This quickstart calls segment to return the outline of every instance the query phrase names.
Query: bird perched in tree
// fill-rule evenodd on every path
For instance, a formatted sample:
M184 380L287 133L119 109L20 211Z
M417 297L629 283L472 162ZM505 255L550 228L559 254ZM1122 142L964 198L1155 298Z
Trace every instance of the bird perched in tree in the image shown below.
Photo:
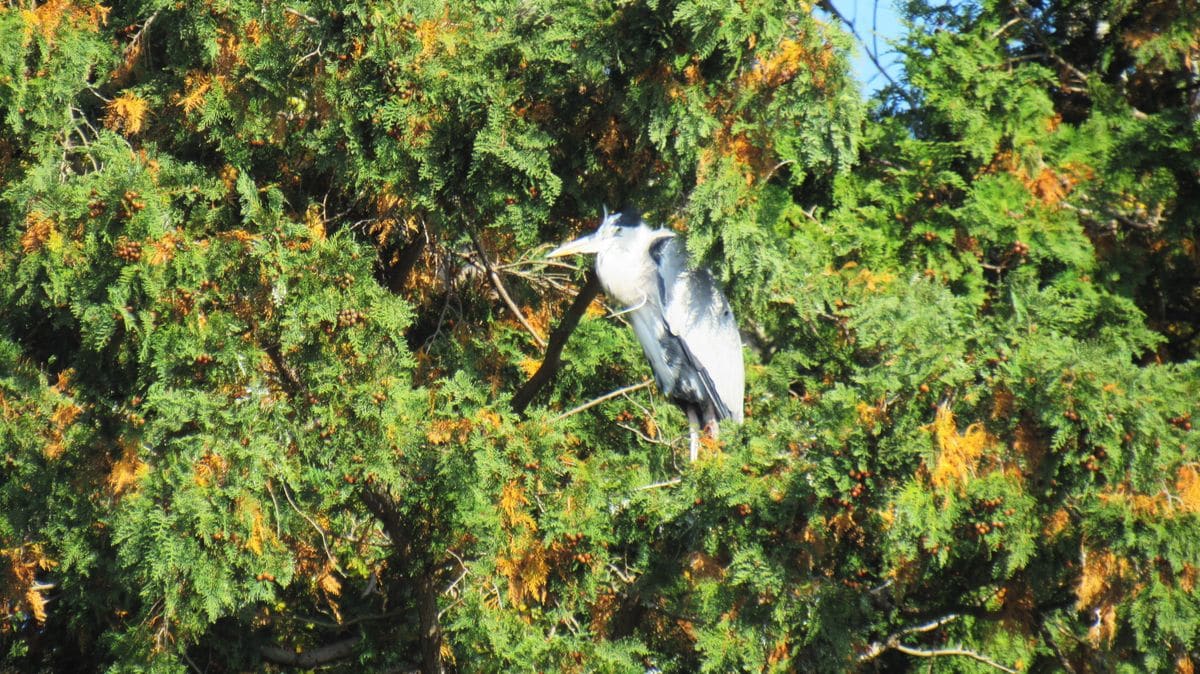
M706 269L693 269L688 263L686 248L674 232L666 229L652 229L634 212L605 214L597 231L551 250L549 258L581 253L596 255L595 270L601 285L610 298L624 307L617 315L626 315L654 373L658 388L688 415L690 431L690 459L697 460L701 428L711 437L717 438L720 420L729 419L740 424L743 419L744 369L740 334L728 302Z

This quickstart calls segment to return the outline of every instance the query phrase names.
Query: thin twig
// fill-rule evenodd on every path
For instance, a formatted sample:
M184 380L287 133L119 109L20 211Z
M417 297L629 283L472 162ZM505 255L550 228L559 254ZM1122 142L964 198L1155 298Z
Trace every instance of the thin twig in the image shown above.
M960 656L970 658L1010 674L1017 674L1017 670L1005 666L979 653L959 647L936 649L924 649L903 645L900 640L906 635L930 632L943 626L959 618L961 614L949 614L926 623L897 631L883 640L872 643L865 652L858 657L859 662L874 660L887 651L892 650L918 657L930 658L948 656Z
M293 619L298 623L316 625L332 629L343 629L361 623L378 620L383 620L406 614L410 610L407 608L399 609L378 614L371 614L361 615L339 622L330 621L310 615L304 616L297 616Z
M1040 27L1037 22L1018 13L1017 18L1023 21L1026 21L1038 40L1052 58L1060 65L1086 85L1088 81L1088 75L1057 53L1057 52L1052 46L1046 34ZM1031 11L1034 11L1025 0L1021 0L1018 4ZM1087 93L1085 88L1078 93Z
M949 614L926 623L903 629L891 634L884 640L872 643L865 652L859 658L860 662L871 661L897 645L902 637L911 634L929 632L959 618L959 614Z
M282 538L281 529L281 516L279 506L275 495L271 486L270 479L264 483L273 503L275 515L276 533L276 538Z
M289 73L290 76L300 66L306 61L314 56L320 57L322 55L323 41L318 43L317 48L307 54L303 55L298 59Z
M681 478L674 478L666 481L664 481L638 487L633 491L640 491L673 486L681 483Z
M579 270L578 265L567 263L552 259L521 259L516 261L496 265L496 270L505 271L522 266L529 266L554 267L574 272Z
M819 3L820 7L827 10L849 28L852 34L862 47L866 54L878 71L913 108L917 108L917 103L908 91L901 87L890 75L879 60L875 51L869 48L866 42L859 33L854 22L849 20L833 5L832 0L824 0Z
M288 489L285 483L281 482L281 486L288 502L317 532L321 538L324 551L333 568L337 568L338 565L336 560L329 550L328 543L324 531L317 523L298 507L292 498Z
M896 634L903 635L917 633L923 633L931 631L951 622L959 618L959 614L949 614L924 624L905 629Z
M669 441L658 438L651 437L637 428L621 422L615 422L617 426L632 433L644 442L648 444L655 444L665 446L673 449L674 445Z
M515 316L521 324L530 334L541 349L545 349L547 345L546 341L541 337L528 321L522 312L509 295L499 275L493 266L473 230L470 234L472 242L494 287L508 308Z
M106 97L101 94L92 86L88 86L88 91L94 95L103 102L107 104L112 102L112 99Z
M609 563L608 568L623 582L627 584L632 584L636 579L635 577L617 567L614 563Z
M761 181L763 183L767 183L780 168L796 162L792 159L786 159L775 164Z
M869 590L870 594L877 595L884 591L893 585L895 583L891 578L878 586Z
M152 24L160 12L156 11L146 19L138 30L132 37L123 50L122 55L122 60L127 61L131 54L141 49L144 37ZM123 81L130 71L125 71L125 76L119 77ZM140 53L148 53L145 50ZM124 65L120 69L124 70ZM131 65L130 70L133 70Z
M313 17L305 14L291 7L286 7L283 12L303 20L311 25L319 25L319 21Z
M448 595L452 593L460 582L468 575L470 570L468 566L461 556L456 553L451 549L447 549L447 553L453 557L459 565L462 570L461 575L451 583L443 593Z
M558 274L540 274L536 275L519 270L510 266L509 268L497 268L501 271L508 275L522 279L534 286L541 286L551 288L559 292L566 293L572 290L564 283L568 278L567 276Z
M645 388L652 384L654 380L648 379L639 383L627 386L608 393L558 415L550 420L553 423L593 407L618 396Z
M194 671L198 674L204 674L205 670L202 670L187 654L186 649L179 651L183 658Z
M678 436L668 438L663 438L661 433L656 433L656 437L650 437L646 434L641 433L639 430L618 422L617 425L636 434L647 443L661 445L673 449L676 447ZM627 393L621 395L626 401L634 406L648 419L655 419L655 414L649 409ZM661 430L661 426L656 423L657 430Z

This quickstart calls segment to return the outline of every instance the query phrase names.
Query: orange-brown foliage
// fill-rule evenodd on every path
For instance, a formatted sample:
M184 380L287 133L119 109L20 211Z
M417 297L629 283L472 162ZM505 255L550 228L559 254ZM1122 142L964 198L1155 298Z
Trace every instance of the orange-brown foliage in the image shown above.
M703 552L695 551L688 555L687 562L683 572L685 578L693 579L719 580L724 577L725 569L716 558Z
M149 109L149 103L131 91L126 90L121 95L114 98L106 105L106 115L104 121L105 126L115 131L123 131L129 135L135 135L143 129Z
M21 238L21 245L24 252L31 253L40 249L49 241L55 230L53 221L40 211L34 210L26 215L26 228Z
M1180 509L1186 513L1195 513L1200 512L1200 475L1195 466L1187 465L1180 468L1177 473L1176 486L1180 502Z
M546 598L546 585L549 573L546 550L540 539L529 530L525 533L513 538L496 559L496 568L508 580L508 594L511 601L519 607L524 607L531 601L544 602Z
M74 28L95 32L106 23L110 8L97 4L89 6L80 6L69 0L50 0L31 9L21 10L22 19L25 25L22 44L27 46L35 35L39 35L48 45L53 46L60 28L65 23Z
M131 488L136 486L149 471L149 466L139 458L137 442L124 442L122 457L114 462L107 478L108 487L113 495L120 495Z
M0 635L8 632L14 623L8 619L13 612L24 612L33 617L37 623L42 624L46 621L46 601L42 593L48 588L37 582L37 574L39 570L46 571L56 566L56 562L46 557L40 544L25 544L11 548L0 549L0 560L8 562L0 568Z
M971 424L960 434L957 430L953 414L947 407L943 406L938 408L933 427L938 452L931 476L932 483L939 488L956 487L961 491L970 480L975 477L979 469L979 464L986 450L995 444L995 438L986 432L981 424Z
M1077 609L1081 611L1092 610L1098 618L1089 632L1089 639L1096 645L1110 642L1116 632L1116 606L1123 596L1125 582L1132 574L1132 568L1128 560L1118 557L1110 551L1091 550L1084 548L1082 552L1083 569L1076 587Z
M200 108L203 104L207 93L211 88L214 80L212 76L207 73L199 71L192 71L184 76L184 93L176 95L176 102L182 109L186 115L190 115Z
M1047 519L1042 532L1045 537L1049 540L1056 538L1067 529L1071 522L1070 514L1066 508L1059 508Z

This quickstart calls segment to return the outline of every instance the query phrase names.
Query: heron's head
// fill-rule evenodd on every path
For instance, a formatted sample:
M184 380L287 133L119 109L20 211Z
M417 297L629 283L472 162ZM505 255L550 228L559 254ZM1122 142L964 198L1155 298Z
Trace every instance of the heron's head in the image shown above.
M566 243L547 254L549 258L578 254L596 254L620 247L628 248L640 243L648 247L651 242L660 238L674 234L667 230L651 230L634 210L623 213L606 214L595 232Z

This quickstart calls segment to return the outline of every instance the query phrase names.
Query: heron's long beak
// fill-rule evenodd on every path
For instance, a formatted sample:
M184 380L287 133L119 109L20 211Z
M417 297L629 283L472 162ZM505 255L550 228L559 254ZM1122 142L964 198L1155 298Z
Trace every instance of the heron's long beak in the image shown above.
M597 235L593 233L562 245L547 254L548 258L560 257L575 254L590 254L598 252L599 249Z

